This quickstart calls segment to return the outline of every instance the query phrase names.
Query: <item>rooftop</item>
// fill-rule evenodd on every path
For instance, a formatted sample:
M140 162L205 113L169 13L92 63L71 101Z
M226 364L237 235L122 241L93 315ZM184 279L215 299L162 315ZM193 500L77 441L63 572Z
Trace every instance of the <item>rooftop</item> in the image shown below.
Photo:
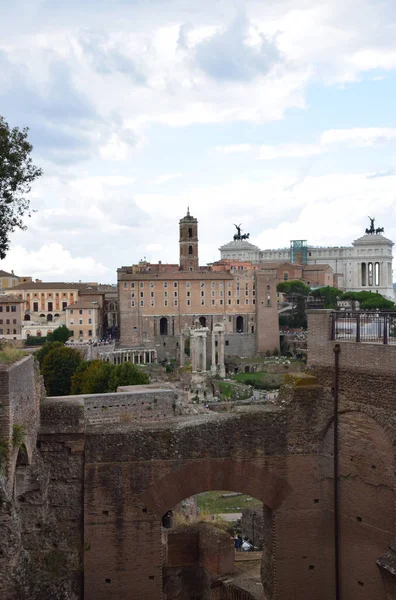
M99 304L96 302L92 302L84 300L80 300L71 304L66 307L68 309L90 309L95 308L93 309L99 308Z

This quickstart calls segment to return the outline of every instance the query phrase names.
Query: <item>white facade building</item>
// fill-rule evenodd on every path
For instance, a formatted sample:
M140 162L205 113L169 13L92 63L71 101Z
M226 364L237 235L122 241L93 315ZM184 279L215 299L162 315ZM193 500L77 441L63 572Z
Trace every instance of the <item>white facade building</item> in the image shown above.
M392 253L393 242L380 234L366 234L353 242L351 246L331 247L324 247L306 246L306 257L303 253L303 262L309 265L318 264L328 264L338 276L339 287L348 291L370 291L377 292L393 300L395 296L393 288ZM290 248L260 250L245 240L236 240L220 247L221 259L238 259L255 263L277 261L288 261L293 262L294 257Z

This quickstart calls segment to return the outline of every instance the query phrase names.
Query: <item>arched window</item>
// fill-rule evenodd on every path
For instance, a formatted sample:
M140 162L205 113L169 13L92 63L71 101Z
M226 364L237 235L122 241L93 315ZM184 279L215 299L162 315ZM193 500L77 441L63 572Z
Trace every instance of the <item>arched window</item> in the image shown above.
M52 322L53 320L53 316L52 314L48 314L47 316L47 320L48 322Z
M40 330L36 332L36 336L39 337L43 336L42 335L41 331Z
M243 333L244 331L244 321L243 316L238 316L236 320L236 332L239 333Z
M284 281L287 281L289 279L289 275L288 272L284 272L283 277Z
M193 253L193 248L191 244L188 249L189 255L192 255Z
M374 277L374 284L375 286L379 286L380 284L380 265L377 261L375 264Z
M373 286L373 263L369 262L371 263L368 263L368 284L369 286Z
M201 327L206 327L206 317L202 316L199 319L199 321L201 325Z
M164 317L163 316L160 320L160 335L168 335L168 319Z
M25 314L24 319L26 321L30 321L30 314Z
M367 272L366 263L362 263L361 266L361 284L362 286L366 286L367 284Z
M191 238L193 237L193 231L191 227L189 227L188 230L188 237Z

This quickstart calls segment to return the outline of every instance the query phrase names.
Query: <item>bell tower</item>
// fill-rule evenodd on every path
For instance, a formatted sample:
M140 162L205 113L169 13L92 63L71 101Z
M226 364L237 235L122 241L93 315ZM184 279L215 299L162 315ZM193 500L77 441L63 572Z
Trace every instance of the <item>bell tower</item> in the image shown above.
M199 266L198 251L198 220L190 215L189 207L187 210L187 215L179 221L180 236L179 240L180 262L180 271L197 271Z

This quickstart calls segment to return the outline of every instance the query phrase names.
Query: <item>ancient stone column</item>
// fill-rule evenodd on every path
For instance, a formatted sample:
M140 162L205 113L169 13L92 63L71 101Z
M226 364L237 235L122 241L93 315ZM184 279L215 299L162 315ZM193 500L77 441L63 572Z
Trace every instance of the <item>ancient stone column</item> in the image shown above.
M192 372L196 372L197 370L197 359L196 336L192 334L190 337L190 350L191 358Z
M202 355L201 362L201 370L206 373L207 369L207 365L206 344L206 332L203 332L201 336L201 351Z
M183 333L180 333L179 337L179 341L180 359L180 367L183 367L185 363L184 341L184 337Z
M218 342L218 349L219 363L218 368L219 366L219 373L220 377L224 378L225 376L224 352L224 347L225 343L224 336L224 331L219 331Z
M211 373L212 375L216 375L217 371L216 358L216 335L214 329L212 332L212 356Z

